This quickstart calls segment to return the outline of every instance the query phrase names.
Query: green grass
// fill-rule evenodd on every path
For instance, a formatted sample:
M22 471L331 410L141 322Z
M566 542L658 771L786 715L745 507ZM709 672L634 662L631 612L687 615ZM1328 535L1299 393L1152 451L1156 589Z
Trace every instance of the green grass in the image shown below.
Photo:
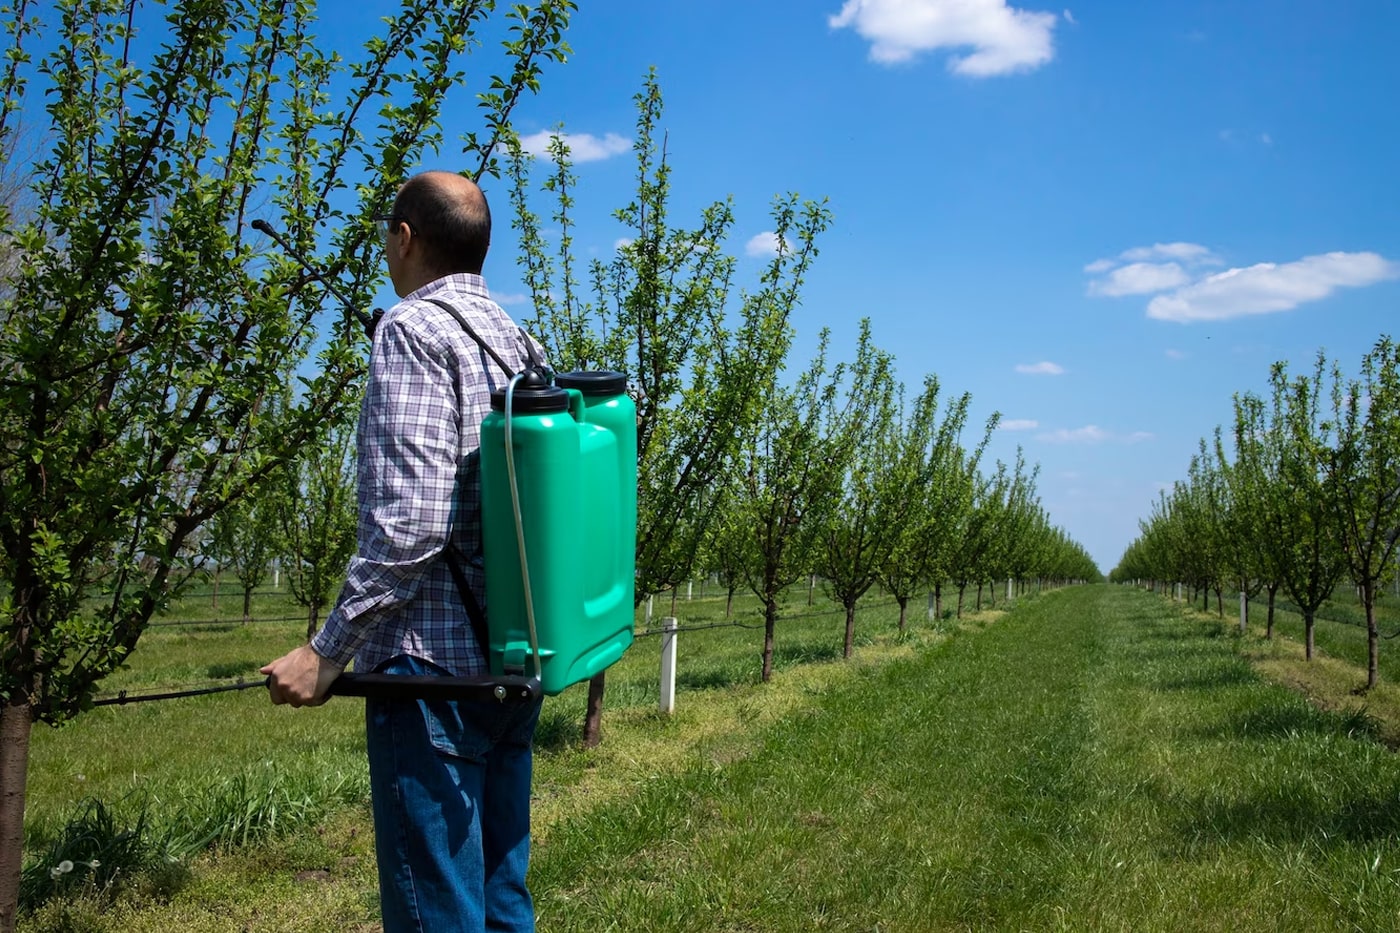
M1355 601L1342 595L1352 593L1352 587L1339 585L1332 601L1323 605L1318 611L1314 634L1315 647L1327 655L1344 660L1359 667L1364 681L1368 653L1364 611ZM1400 630L1400 606L1393 595L1383 594L1376 606L1377 625L1381 635L1379 659L1380 677L1392 681L1400 680L1400 642L1386 637ZM1291 611L1292 605L1281 598L1276 606L1274 630L1276 634L1296 639L1301 643L1304 639L1304 624L1301 614ZM1263 630L1267 617L1266 598L1250 602L1249 626ZM1236 596L1234 619L1238 622L1238 604Z
M855 660L840 660L843 618L833 614L788 619L778 628L779 667L773 684L758 683L760 631L733 628L681 633L679 709L670 717L656 713L658 638L642 638L610 673L604 744L590 751L576 747L584 688L548 700L538 739L533 878L542 932L573 930L1384 930L1400 928L1400 762L1374 740L1375 723L1358 711L1324 712L1257 676L1231 623L1204 621L1157 597L1121 587L1086 587L1019 601L1015 610L930 626L919 607L901 639L888 603L861 612ZM87 793L113 801L148 786L168 814L251 768L312 778L363 771L360 705L338 700L316 710L274 709L255 691L92 712L62 729L36 732L29 825L53 839L64 816ZM93 901L56 902L21 925L22 931L371 931L377 929L369 817L352 792L307 824L252 845L225 845L196 860L180 884L139 886L100 913ZM142 645L129 676L161 683L169 671L271 658L301 638L294 625L240 627L238 637L172 631ZM680 604L683 624L721 620L721 601ZM787 610L805 612L805 592Z
M262 689L96 709L58 728L35 728L25 817L30 865L52 859L68 825L99 799L132 825L145 820L151 839L166 840L178 852L205 838L223 843L211 861L236 864L229 845L296 831L299 824L326 819L338 810L353 811L364 834L368 826L362 703L343 699L309 711L272 707ZM682 633L681 715L663 721L656 713L660 638L643 636L609 675L605 733L636 727L663 740L650 748L657 759L675 756L712 731L735 728L713 716L697 717L699 699L757 689L761 630L731 627ZM196 625L152 627L127 667L104 683L101 695L146 693L258 678L257 667L304 641L300 622L211 626L187 606L176 606L167 617L199 620ZM584 754L578 747L587 685L581 685L548 702L538 736L541 813L579 787L594 795L621 792L595 777L596 764L626 745L613 739L608 749ZM809 611L803 593L790 608L779 632L776 668L782 671L839 657L842 621L823 601ZM857 630L860 646L894 638L894 614L887 604L864 612ZM678 603L682 624L724 623L723 600L710 596ZM733 621L756 625L754 601L740 598ZM264 601L264 613L293 616L289 606ZM669 601L657 600L656 617L670 611ZM689 737L678 737L683 722L697 727ZM243 877L234 888L259 887L253 879ZM785 707L772 701L765 717Z
M1098 587L1058 593L1025 607L982 632L876 669L825 695L817 708L775 725L754 754L721 769L702 763L575 821L538 853L534 868L543 930L1063 930L1394 929L1400 912L1398 821L1400 765L1346 717L1319 713L1292 694L1259 681L1224 629L1186 620L1144 593Z
M1314 639L1316 648L1322 653L1360 668L1363 683L1367 664L1367 635L1364 610L1355 596L1355 588L1347 583L1340 583L1334 589L1333 598L1322 605L1316 613ZM1400 602L1389 585L1379 590L1375 610L1378 628L1381 636L1379 659L1381 680L1400 681L1400 642L1393 638L1400 630ZM1281 590L1276 596L1274 630L1276 635L1303 642L1305 633L1303 618ZM1193 600L1187 599L1185 605L1230 623L1238 624L1238 593L1223 593L1223 617L1214 594L1210 594L1208 608L1202 609L1203 602L1199 595ZM1264 632L1267 621L1267 596L1261 594L1250 601L1248 623L1251 632Z

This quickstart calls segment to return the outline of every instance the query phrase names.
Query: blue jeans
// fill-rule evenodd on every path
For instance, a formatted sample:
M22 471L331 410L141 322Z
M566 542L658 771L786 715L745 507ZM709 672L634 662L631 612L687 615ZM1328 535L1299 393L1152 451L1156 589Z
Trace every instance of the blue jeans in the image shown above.
M437 933L534 930L533 904L525 883L529 851L529 807L532 770L532 741L542 702L502 704L493 700L430 701L367 699L366 728L384 933ZM441 667L404 655L379 666L381 672L401 674L445 674Z

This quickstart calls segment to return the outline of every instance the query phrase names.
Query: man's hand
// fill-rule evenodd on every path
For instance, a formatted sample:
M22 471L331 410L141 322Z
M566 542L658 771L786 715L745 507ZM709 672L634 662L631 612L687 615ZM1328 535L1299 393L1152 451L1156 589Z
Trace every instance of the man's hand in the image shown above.
M319 655L308 645L303 645L260 669L260 673L267 675L270 698L274 704L289 704L295 707L322 705L329 697L329 689L333 681L342 673L344 668Z

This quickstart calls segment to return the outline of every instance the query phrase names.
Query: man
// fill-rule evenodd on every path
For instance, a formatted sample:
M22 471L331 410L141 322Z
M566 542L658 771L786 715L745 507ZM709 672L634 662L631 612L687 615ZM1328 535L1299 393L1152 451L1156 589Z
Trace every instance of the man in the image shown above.
M452 551L467 558L456 566L478 603L484 603L479 497L479 425L489 409L489 393L508 379L440 301L453 307L508 366L521 370L538 348L490 298L480 272L489 245L490 215L484 195L472 181L449 172L428 172L409 179L398 192L392 212L382 217L387 265L399 301L376 326L358 430L358 548L336 606L312 641L264 667L272 702L303 706L324 703L331 684L353 658L357 670L405 674L487 674L486 658L455 582ZM534 929L533 906L525 884L533 735L541 703L503 704L492 701L400 701L366 700L366 725L382 908L385 933Z

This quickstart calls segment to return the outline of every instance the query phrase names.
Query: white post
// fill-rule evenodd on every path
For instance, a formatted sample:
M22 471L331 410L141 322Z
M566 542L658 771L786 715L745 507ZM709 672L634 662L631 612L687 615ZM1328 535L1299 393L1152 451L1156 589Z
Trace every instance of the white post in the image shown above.
M692 600L693 596L693 581L687 581L687 601Z
M928 621L933 621L935 617L935 608L934 595L932 591L927 592L927 610L926 615Z
M660 711L669 715L674 711L675 703L677 619L673 617L667 617L663 620L663 630L661 648L660 687Z
M1009 576L1007 580L1006 593L1006 599L1010 601L1013 597L1013 579Z
M1241 634L1245 633L1247 629L1247 596L1243 589L1239 593L1239 625Z
M653 596L648 596L646 604L645 615L645 623L644 627L646 630L650 630L652 624L653 614Z

